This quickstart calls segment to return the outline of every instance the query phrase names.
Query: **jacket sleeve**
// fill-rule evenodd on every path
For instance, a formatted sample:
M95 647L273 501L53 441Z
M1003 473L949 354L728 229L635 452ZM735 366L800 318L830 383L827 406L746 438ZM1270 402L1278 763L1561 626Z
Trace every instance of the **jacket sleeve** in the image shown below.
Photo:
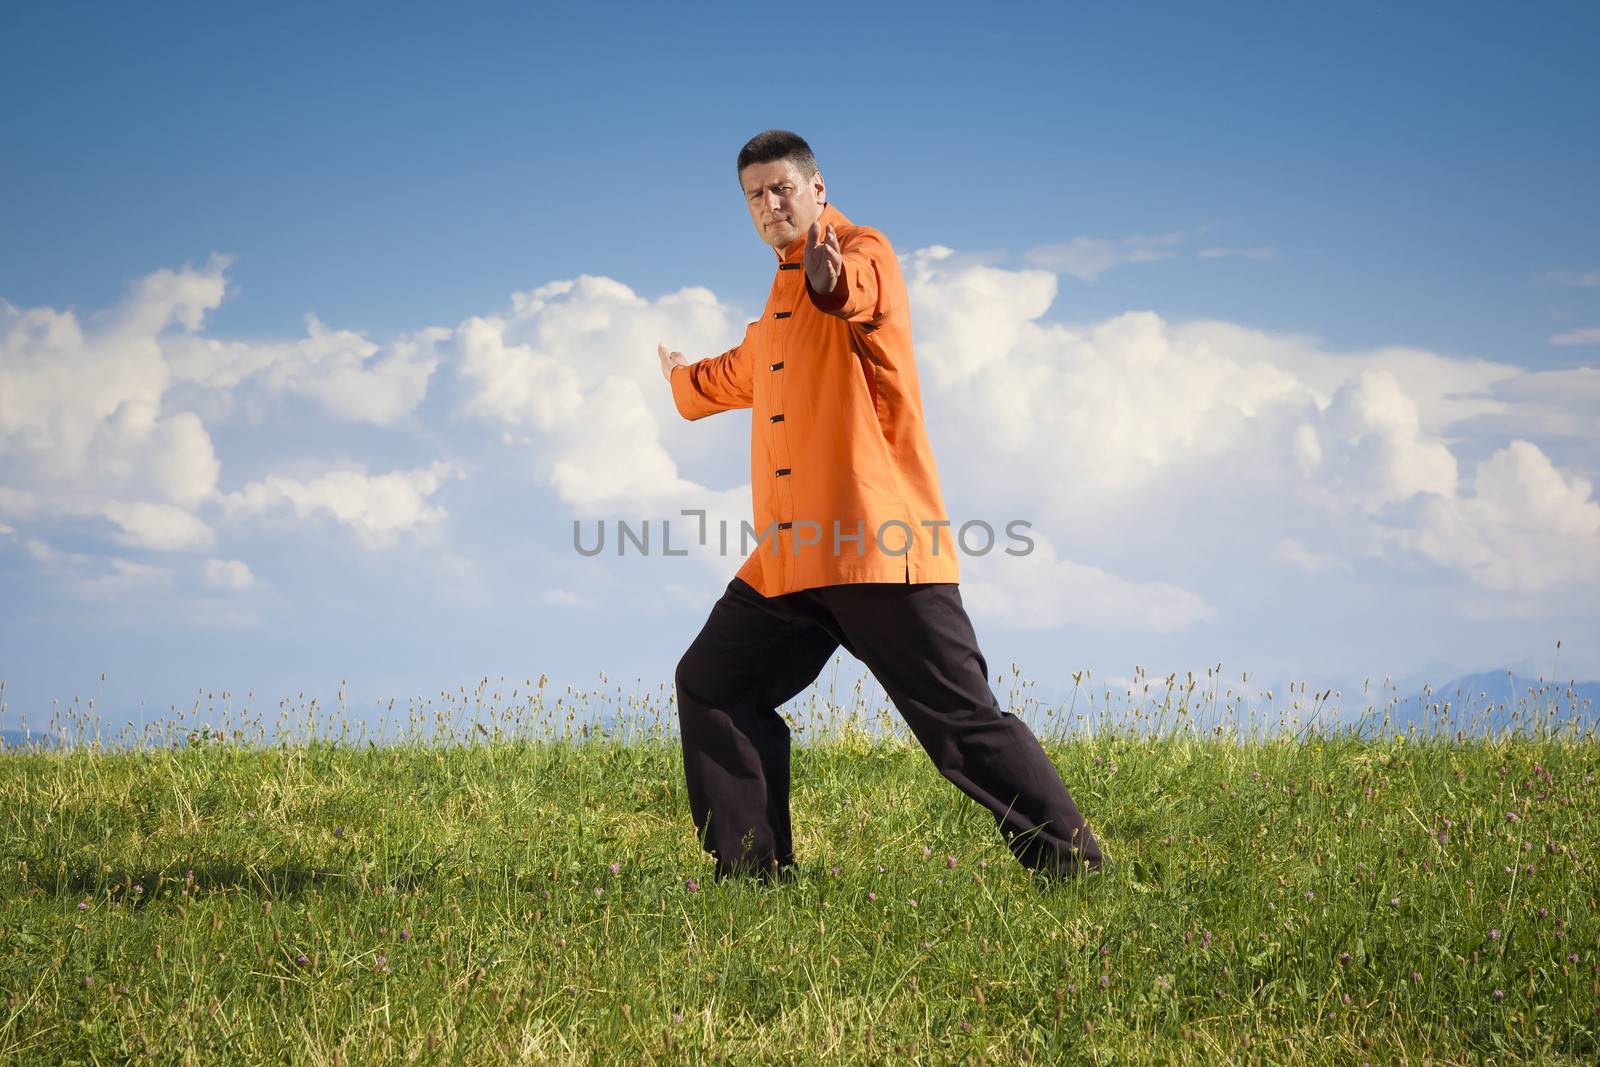
M754 356L751 340L754 322L747 327L744 341L720 355L673 367L670 374L671 389L674 401L681 415L691 421L726 410L751 407L753 402L752 364Z
M899 277L893 250L884 235L866 227L857 227L841 238L842 270L834 289L830 294L819 294L812 287L808 275L805 282L807 295L818 309L852 323L878 325L891 309L891 279Z

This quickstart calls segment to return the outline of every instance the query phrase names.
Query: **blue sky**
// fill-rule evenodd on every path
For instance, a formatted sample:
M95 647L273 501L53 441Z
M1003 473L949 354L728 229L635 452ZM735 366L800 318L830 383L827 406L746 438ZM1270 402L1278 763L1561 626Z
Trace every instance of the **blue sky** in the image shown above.
M1033 520L1049 556L964 561L963 589L993 676L1014 663L1048 693L1085 667L1109 682L1200 667L1356 687L1361 679L1497 667L1600 676L1599 474L1600 188L1600 17L1591 5L1284 8L1052 5L985 13L969 6L888 6L828 18L742 7L415 7L60 4L5 12L0 86L8 111L0 180L0 660L9 726L92 694L113 720L225 688L263 707L348 680L352 707L544 673L574 683L663 684L739 559L580 559L570 548L573 518L670 516L702 496L735 517L748 505L747 415L683 422L655 368L654 340L709 356L734 343L766 294L772 262L738 199L733 161L744 139L775 125L807 136L842 212L889 235L907 270L931 435L952 515ZM585 498L562 486L562 468L614 491ZM571 379L570 410L541 392ZM635 417L604 428L620 394ZM1019 413L1019 382L1044 383Z

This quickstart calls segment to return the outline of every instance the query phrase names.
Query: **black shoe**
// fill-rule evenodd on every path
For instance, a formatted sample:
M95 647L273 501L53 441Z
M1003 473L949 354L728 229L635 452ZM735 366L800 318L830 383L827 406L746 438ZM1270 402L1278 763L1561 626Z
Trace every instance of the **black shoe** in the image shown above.
M797 866L793 861L781 864L774 860L770 860L765 864L725 864L720 860L716 860L713 872L713 880L720 882L731 880L744 880L764 884L771 884L777 882L793 882L796 876Z
M1041 886L1051 886L1077 882L1081 879L1091 878L1098 882L1098 876L1103 876L1110 865L1109 858L1098 856L1082 861L1075 860L1065 865L1053 866L1043 866L1032 869L1033 876Z

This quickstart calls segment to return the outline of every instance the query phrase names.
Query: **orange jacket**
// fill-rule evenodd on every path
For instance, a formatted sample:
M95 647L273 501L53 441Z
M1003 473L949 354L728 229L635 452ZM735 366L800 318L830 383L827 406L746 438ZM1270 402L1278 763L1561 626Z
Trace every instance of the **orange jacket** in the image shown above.
M944 508L935 462L924 427L907 294L898 261L883 233L853 224L829 202L820 216L821 227L834 226L843 257L842 274L832 294L818 295L810 286L803 267L804 235L777 255L779 260L765 309L734 349L670 371L671 392L680 414L690 421L737 407L752 409L751 467L754 531L728 530L727 544L755 546L736 574L768 598L821 585L858 582L959 582L955 535Z

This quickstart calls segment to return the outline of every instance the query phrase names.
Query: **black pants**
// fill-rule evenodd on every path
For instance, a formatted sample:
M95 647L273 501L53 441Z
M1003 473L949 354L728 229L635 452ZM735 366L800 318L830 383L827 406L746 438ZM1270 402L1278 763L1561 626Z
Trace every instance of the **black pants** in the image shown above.
M1012 852L1024 866L1052 875L1071 874L1100 864L1100 847L1038 739L1021 719L1000 709L988 682L986 665L955 583L851 583L823 586L768 599L735 576L677 666L675 679L690 810L703 848L717 859L717 873L768 872L795 865L789 810L790 729L776 709L808 687L841 645L871 670L941 774L992 813Z

